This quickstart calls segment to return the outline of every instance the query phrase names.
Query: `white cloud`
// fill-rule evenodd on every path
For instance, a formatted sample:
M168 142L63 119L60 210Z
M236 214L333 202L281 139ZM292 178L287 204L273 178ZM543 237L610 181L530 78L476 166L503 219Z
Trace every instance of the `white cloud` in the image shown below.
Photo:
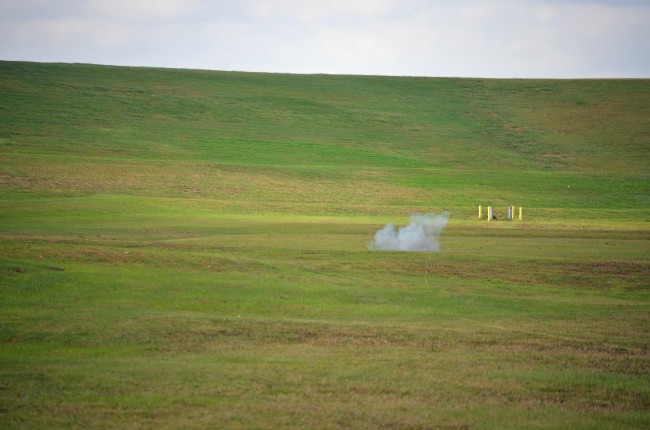
M112 0L108 1L104 0L86 0L82 5L82 9L91 15L103 18L108 18L116 20L157 20L168 21L186 18L196 13L200 8L200 2L196 0Z
M120 47L128 43L132 35L131 30L123 24L98 20L92 20L76 18L68 19L36 20L28 22L14 28L15 35L20 37L21 41L30 44L39 45L48 49L55 50L64 47L70 48L85 45L93 46L99 49Z
M372 19L390 12L399 6L400 2L395 0L330 0L326 1L318 0L305 0L301 1L291 0L257 0L249 7L259 18L270 19L279 16L303 23L325 22L335 19Z
M110 48L123 46L132 40L133 32L129 27L121 23L101 21L102 20L85 20L74 19L54 22L44 25L45 29L63 43L69 43L73 41L83 41L87 44L103 48Z

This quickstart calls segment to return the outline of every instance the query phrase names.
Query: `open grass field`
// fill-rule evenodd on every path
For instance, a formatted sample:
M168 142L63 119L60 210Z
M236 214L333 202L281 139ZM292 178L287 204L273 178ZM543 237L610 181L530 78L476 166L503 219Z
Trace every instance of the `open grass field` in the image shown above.
M0 62L0 428L239 429L540 429L638 429L650 426L650 80L502 80L267 74ZM405 224L410 213L449 211L439 253L368 251L368 243L386 223ZM499 219L493 223L477 219L477 205L495 205ZM523 206L523 221L503 221L507 205Z

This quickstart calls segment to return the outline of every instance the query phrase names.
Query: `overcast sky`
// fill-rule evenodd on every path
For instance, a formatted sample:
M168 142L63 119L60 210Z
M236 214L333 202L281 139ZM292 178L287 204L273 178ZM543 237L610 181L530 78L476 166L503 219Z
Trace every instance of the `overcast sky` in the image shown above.
M637 77L650 78L650 0L331 0L0 0L0 59L48 62L65 62L270 72L473 77L541 77L556 78Z

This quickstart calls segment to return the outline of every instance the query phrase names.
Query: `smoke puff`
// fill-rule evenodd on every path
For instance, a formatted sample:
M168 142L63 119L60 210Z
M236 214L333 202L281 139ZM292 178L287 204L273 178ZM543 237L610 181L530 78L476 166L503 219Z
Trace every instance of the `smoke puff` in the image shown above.
M409 225L396 229L393 224L388 224L376 233L374 239L369 246L369 250L406 251L432 251L437 252L440 250L439 239L440 234L447 224L449 216L448 212L444 212L440 215L432 214L415 214L411 216Z

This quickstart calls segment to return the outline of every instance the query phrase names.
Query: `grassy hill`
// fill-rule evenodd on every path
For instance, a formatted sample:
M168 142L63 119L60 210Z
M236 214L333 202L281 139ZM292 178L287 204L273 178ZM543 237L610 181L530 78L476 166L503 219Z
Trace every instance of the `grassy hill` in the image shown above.
M484 201L540 208L643 210L649 207L648 179L650 153L650 82L646 80L540 81L282 75L119 68L109 67L2 63L2 131L3 177L14 189L71 195L108 194L223 199L249 203L295 201L331 204L323 210L336 214L347 210L338 201L371 206L417 206L452 209L462 215ZM313 208L291 207L289 211L311 214ZM359 192L351 197L336 189L349 187ZM264 196L259 196L258 179L265 183ZM365 215L364 208L350 212ZM402 209L385 213L402 215ZM216 174L228 181L214 181Z
M650 80L508 80L269 74L0 62L0 420L5 428L538 428L644 428L650 424ZM440 254L367 251L372 235L387 222L403 224L412 212L450 211ZM477 220L477 205L495 205L500 221ZM524 221L502 221L507 204L524 207Z

